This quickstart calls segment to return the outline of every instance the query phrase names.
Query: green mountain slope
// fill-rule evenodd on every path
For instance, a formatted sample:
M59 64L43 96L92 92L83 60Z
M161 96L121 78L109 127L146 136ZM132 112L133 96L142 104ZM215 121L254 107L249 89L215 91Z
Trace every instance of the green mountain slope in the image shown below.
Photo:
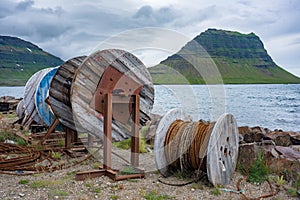
M4 36L0 36L0 85L15 85L25 85L26 81L30 78L32 74L41 69L50 67L54 67L59 65L63 63L63 60L48 53L43 50L37 46L31 43L15 37Z
M164 60L159 65L149 68L149 70L152 76L154 83L159 84L223 84L221 83L232 84L273 83L300 83L300 78L295 76L276 65L265 49L260 39L254 33L244 34L236 32L213 29L209 29L202 33L186 44L180 51Z

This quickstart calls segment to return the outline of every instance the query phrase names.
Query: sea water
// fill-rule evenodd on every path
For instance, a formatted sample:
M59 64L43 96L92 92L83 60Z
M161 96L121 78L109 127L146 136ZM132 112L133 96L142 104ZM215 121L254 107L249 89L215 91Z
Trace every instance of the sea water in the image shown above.
M155 102L153 108L153 112L162 115L172 108L182 108L186 113L192 117L194 121L201 119L209 121L215 121L218 117L224 113L232 113L236 119L239 126L260 126L268 128L272 130L277 129L281 129L287 131L300 131L300 84L252 84L250 85L155 85ZM0 96L6 96L23 97L24 87L0 87Z

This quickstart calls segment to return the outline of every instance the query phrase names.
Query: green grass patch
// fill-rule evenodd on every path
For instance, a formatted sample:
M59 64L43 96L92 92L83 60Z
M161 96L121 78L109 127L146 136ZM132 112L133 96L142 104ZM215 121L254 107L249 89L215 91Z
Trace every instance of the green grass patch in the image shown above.
M65 197L69 196L69 193L66 191L64 191L60 189L54 189L56 190L51 190L49 194L50 198L52 199L56 197Z
M24 146L27 145L26 139L25 141L23 138L17 137L16 140L16 144L20 146Z
M64 184L65 181L60 179L56 180L39 180L33 181L30 185L30 187L35 189L36 188L50 188L55 186L56 187L60 185Z
M99 193L101 192L101 189L99 188L94 188L93 192L98 194Z
M211 189L210 193L216 196L222 195L221 194L221 192L219 188L218 187L214 187L216 188Z
M247 181L253 183L262 183L268 179L269 173L269 169L265 164L264 160L264 156L261 154L260 153L257 157L257 158L248 168L244 166L241 166L239 167L243 175L247 175L248 176Z
M128 166L126 167L121 170L120 170L119 174L122 175L126 175L135 174L142 173L144 172L140 170L131 166Z
M110 198L111 200L115 200L119 199L119 196L117 195L111 195Z
M62 156L59 152L53 152L52 150L51 155L51 157L56 160L60 160Z
M25 184L29 183L29 180L25 179L22 179L19 181L19 184L23 185L21 184Z
M170 195L163 194L159 194L155 191L149 191L151 192L147 192L144 197L146 200L166 200L173 199L175 198L168 196Z
M130 149L131 145L131 140L130 138L122 141L114 142L113 145L118 148L127 150ZM147 147L145 139L141 138L140 137L139 144L139 152L142 153L146 153L148 152L146 148Z

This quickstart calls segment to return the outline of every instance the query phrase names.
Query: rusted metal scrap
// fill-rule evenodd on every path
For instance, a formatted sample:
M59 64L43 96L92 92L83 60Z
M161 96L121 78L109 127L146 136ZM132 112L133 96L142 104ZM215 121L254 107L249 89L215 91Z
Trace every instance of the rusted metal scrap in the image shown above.
M66 162L56 162L54 157L50 154L54 151L52 150L40 150L33 147L25 147L19 146L15 144L5 143L0 143L0 174L21 175L26 175L33 174L37 173L50 172L71 167L76 165L90 158L91 158L92 154L82 159L75 162L70 163ZM65 156L69 155L63 151L59 151ZM68 160L68 158L64 160Z

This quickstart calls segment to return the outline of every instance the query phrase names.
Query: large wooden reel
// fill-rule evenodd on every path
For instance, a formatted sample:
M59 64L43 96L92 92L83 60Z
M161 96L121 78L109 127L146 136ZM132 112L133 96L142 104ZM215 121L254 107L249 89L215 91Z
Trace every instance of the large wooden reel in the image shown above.
M104 98L105 94L111 92L115 95L121 95L130 97L130 95L135 95L136 91L140 97L140 115L139 124L144 125L150 118L150 112L152 109L154 101L154 88L152 83L152 79L147 69L141 61L132 54L123 50L112 49L95 52L86 59L77 70L71 89L71 100L73 113L78 121L80 127L84 127L89 133L103 140L103 119L102 115ZM112 127L113 129L112 136L114 140L122 140L130 135L131 128L128 124L131 114L130 106L125 107L117 104L112 107L113 121ZM131 98L128 98L128 105L130 105Z
M238 145L239 141L237 124L235 119L234 119L233 115L229 114L222 114L217 121L214 127L208 144L207 155L207 163L206 165L208 177L210 182L214 185L220 184L223 185L229 184L230 182L237 163L238 153Z
M79 56L81 57L76 57L69 60L64 63L59 67L54 76L51 82L49 93L49 98L51 107L57 119L65 126L73 130L84 132L85 130L80 126L78 122L74 122L73 114L72 109L71 102L70 98L71 88L75 74L77 70L82 63L86 56Z
M236 122L233 116L225 113L218 119L214 126L209 139L207 148L206 155L203 160L206 160L206 172L207 172L209 181L214 185L218 185L219 184L224 185L229 184L236 166L238 154L238 131ZM169 176L173 172L170 172L168 167L172 163L168 163L165 153L165 144L166 136L169 126L177 119L185 121L182 111L178 109L174 109L165 114L159 123L158 127L156 131L155 142L154 146L155 160L156 165L161 174L165 176ZM198 155L200 159L202 155ZM171 143L168 145L172 145L172 141Z
M55 118L53 113L51 109L50 108L49 102L47 102L49 95L50 84L52 79L58 68L57 66L46 73L44 75L39 82L37 86L37 87L34 100L35 100L35 106L39 116L43 121L43 124L50 126L53 122Z
M52 70L52 68L47 68L37 72L33 75L31 77L27 82L25 86L24 93L24 105L23 105L25 109L25 117L21 125L28 126L34 121L38 124L46 125L45 124L44 122L38 114L38 112L35 105L35 98L36 92L38 85L45 74Z

